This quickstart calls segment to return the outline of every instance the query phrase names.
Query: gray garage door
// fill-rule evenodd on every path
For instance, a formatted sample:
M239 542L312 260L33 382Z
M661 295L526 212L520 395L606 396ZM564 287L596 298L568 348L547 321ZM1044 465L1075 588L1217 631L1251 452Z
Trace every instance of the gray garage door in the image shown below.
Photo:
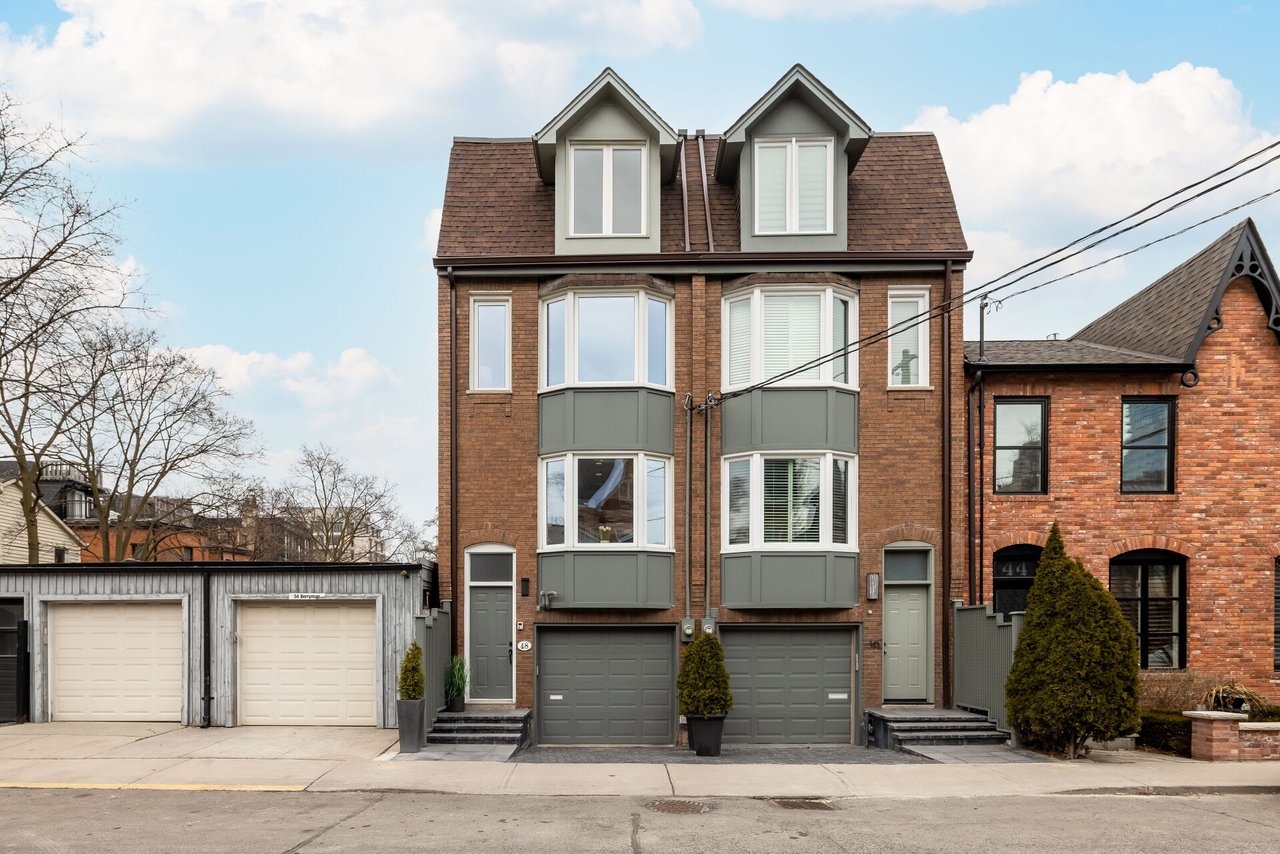
M670 744L674 742L675 698L675 633L672 627L652 628L609 627L571 628L540 628L538 636L538 741L543 744Z
M721 625L721 634L734 697L734 709L725 722L725 742L776 743L850 743L854 693L851 671L853 628L733 628Z

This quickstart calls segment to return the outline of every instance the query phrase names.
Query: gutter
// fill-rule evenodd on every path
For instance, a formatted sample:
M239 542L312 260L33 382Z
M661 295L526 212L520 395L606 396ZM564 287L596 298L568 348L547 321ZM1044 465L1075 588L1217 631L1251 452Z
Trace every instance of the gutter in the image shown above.
M760 264L785 264L810 263L832 264L866 262L941 263L946 261L965 262L972 260L973 252L967 250L920 251L871 250L840 252L740 252L658 253L558 255L493 255L438 257L432 260L438 270L505 269L535 266L566 269L596 266L617 266L633 270L637 265L659 267L688 265L692 262Z

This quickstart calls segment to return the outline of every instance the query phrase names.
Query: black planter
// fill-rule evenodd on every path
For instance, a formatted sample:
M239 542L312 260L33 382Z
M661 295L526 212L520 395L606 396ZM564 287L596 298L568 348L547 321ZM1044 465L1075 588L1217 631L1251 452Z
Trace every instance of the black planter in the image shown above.
M721 746L724 722L726 715L699 716L687 715L686 720L690 747L699 756L719 756L721 752Z
M425 699L417 700L397 700L397 709L399 736L399 753L417 753L421 750L425 707Z
M448 697L446 701L446 711L453 713L460 713L465 711L465 698L460 696L458 697Z

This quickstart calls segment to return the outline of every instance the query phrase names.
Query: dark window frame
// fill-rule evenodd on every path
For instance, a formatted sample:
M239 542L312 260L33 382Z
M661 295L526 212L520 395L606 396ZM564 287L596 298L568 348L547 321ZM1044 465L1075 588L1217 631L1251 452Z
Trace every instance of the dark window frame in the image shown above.
M1142 670L1185 670L1187 666L1188 605L1187 601L1188 579L1188 558L1179 553L1155 549L1133 551L1114 556L1108 561L1108 589L1118 601L1137 601L1142 629L1137 631L1139 650L1139 665ZM1148 668L1147 658L1150 647L1150 634L1148 630L1149 579L1148 566L1156 564L1177 565L1179 569L1177 587L1172 597L1156 597L1161 601L1169 600L1178 603L1176 632L1168 633L1176 636L1178 660L1173 667ZM1124 566L1138 565L1139 569L1139 594L1138 598L1117 596L1112 588L1112 575L1117 564Z
M1176 396L1152 396L1126 395L1121 398L1119 485L1120 493L1128 495L1142 495L1173 494L1176 489L1176 417L1177 413ZM1124 452L1131 449L1156 450L1161 446L1141 445L1126 446L1124 439L1124 407L1131 403L1145 404L1164 403L1167 407L1167 443L1164 447L1166 459L1166 488L1154 490L1125 488Z
M1049 480L1050 396L998 396L994 398L992 422L992 484L993 494L1002 495L1047 495L1049 491ZM1035 490L1001 489L996 482L998 468L997 461L1002 450L1020 450L1028 446L1001 446L998 442L999 431L998 426L1000 405L1007 404L1029 404L1038 403L1041 408L1041 441L1040 445L1041 457L1040 475L1041 489Z

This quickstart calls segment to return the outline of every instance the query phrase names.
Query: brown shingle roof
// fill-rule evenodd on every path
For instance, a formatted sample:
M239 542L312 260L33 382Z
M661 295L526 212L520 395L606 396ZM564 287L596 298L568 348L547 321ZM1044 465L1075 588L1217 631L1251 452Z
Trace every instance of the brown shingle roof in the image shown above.
M1227 266L1248 225L1246 219L1200 252L1110 311L1090 323L1074 335L1072 339L1127 347L1189 361L1193 359L1192 348L1197 342L1211 302L1227 271Z
M550 256L554 254L554 187L543 184L537 176L532 140L455 140L451 153L437 254L441 258L464 256ZM966 245L937 140L930 134L886 134L873 136L849 179L849 251L966 251ZM706 174L716 252L738 252L740 247L737 189L714 179L714 164L720 139L708 136L706 145ZM681 169L687 180L691 252L709 252L696 139L689 139L684 146ZM680 177L661 188L662 253L683 253L684 246Z
M966 341L964 347L965 360L975 369L1025 367L1085 368L1107 366L1144 366L1176 368L1182 363L1166 356L1123 349L1078 340L1035 340L988 341L983 349L977 341ZM980 349L984 350L984 358L979 359Z

